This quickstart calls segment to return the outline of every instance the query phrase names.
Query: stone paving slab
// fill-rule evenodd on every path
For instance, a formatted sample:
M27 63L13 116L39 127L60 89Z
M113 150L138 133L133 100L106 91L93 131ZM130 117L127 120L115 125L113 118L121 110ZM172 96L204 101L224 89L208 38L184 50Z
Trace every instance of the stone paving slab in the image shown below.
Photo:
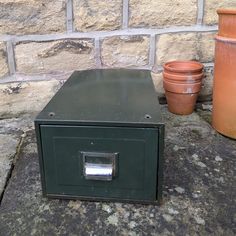
M10 180L2 200L0 210L0 235L23 235L100 235L182 235L219 235L230 236L236 234L236 185L236 142L220 135L213 130L209 124L200 117L209 118L209 112L201 116L195 113L189 116L176 116L169 113L164 105L162 107L166 124L166 137L164 179L164 201L162 206L134 204L90 202L76 200L53 200L42 197L40 181L38 159L35 141L35 135L33 130L28 131L24 140Z
M20 146L22 137L23 137L25 132L29 129L32 129L32 119L29 115L25 115L18 118L5 119L1 120L0 121L0 199L4 189L4 187L10 174L11 169L14 161L14 157L18 156L17 155L18 147Z

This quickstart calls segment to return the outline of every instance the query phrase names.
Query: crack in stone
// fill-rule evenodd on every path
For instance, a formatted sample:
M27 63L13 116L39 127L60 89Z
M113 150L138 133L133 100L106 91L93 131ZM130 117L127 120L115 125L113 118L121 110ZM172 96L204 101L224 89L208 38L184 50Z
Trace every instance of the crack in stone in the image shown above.
M13 156L13 160L7 176L6 180L2 193L0 195L0 205L1 207L2 200L4 196L6 190L12 176L13 171L17 160L20 153L23 142L25 137L26 137L25 132L24 132L20 139L20 140L16 148L16 151L14 155Z
M88 46L86 42L85 41L81 41L77 42L70 40L67 40L57 43L50 48L38 54L39 57L42 58L46 58L57 55L58 54L63 51L67 51L76 54L88 54L91 52L92 48Z
M11 86L11 85L7 87L7 88L3 90L3 93L11 95L9 94L16 94L20 93L21 88L22 90L21 83L19 83L19 84Z

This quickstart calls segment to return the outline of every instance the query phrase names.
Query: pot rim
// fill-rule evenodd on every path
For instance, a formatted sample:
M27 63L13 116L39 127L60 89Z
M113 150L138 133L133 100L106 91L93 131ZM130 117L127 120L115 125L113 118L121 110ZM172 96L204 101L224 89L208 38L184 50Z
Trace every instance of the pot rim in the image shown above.
M181 95L187 95L185 96L189 95L188 96L194 95L198 95L199 93L200 92L192 93L182 93L174 92L166 90L164 91L172 94Z
M218 41L229 43L231 43L235 44L236 42L236 38L231 38L222 36L218 34L216 35L215 36L215 40Z
M202 83L202 81L201 80L189 81L177 81L165 79L164 78L163 83L165 80L165 82L174 84L179 85L192 85Z
M162 71L164 80L166 79L172 81L177 81L188 82L192 81L190 82L202 81L203 79L204 73L202 72L198 74L180 75L182 74L174 74L164 71Z
M164 84L164 82L167 83L178 86L186 86L184 85L189 86L197 86L202 84L202 82L201 81L197 81L193 83L177 83L173 81L168 81L164 80L163 82Z
M234 8L221 8L217 10L217 13L218 15L223 14L236 15L236 9Z
M175 72L185 73L187 72L191 73L195 72L202 71L203 67L203 63L202 65L201 63L196 61L180 60L174 60L176 61L171 61L164 64L164 69L168 71Z

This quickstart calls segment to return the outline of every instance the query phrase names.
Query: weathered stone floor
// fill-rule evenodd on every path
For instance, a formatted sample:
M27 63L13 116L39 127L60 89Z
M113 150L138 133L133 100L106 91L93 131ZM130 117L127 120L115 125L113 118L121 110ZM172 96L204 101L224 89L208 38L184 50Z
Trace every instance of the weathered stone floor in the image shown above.
M176 116L169 113L164 105L162 108L166 125L165 167L164 172L164 200L163 205L159 206L135 204L89 202L66 200L53 200L42 198L40 182L38 159L32 120L34 115L22 115L17 118L0 119L0 191L2 195L0 210L0 235L23 235L51 235L138 235L220 235L229 236L236 235L236 141L220 135L213 130L209 123L210 111L199 111L189 116ZM9 178L5 191L6 178Z

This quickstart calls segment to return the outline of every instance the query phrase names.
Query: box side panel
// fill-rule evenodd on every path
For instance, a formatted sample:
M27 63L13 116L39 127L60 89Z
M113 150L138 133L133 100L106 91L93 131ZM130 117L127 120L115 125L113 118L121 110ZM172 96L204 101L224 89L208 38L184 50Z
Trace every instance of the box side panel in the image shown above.
M40 124L36 121L34 122L35 128L35 129L37 144L38 155L40 170L40 174L42 190L43 196L46 196L46 184L45 179L44 166L43 159L42 142L41 137Z
M163 183L163 177L164 159L164 149L165 141L164 143L165 137L165 127L163 124L159 129L159 135L158 140L159 138L158 147L158 159L157 176L157 199L160 204L162 203Z

